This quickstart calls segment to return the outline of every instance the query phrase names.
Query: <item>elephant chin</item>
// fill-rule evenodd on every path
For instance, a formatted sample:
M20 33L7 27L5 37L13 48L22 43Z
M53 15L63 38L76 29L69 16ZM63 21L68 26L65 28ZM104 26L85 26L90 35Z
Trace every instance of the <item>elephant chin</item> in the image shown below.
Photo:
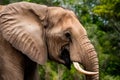
M97 72L93 72L87 71L83 69L80 67L78 62L73 62L73 64L75 68L76 70L77 68L77 71L83 74L88 75L95 75L99 73Z

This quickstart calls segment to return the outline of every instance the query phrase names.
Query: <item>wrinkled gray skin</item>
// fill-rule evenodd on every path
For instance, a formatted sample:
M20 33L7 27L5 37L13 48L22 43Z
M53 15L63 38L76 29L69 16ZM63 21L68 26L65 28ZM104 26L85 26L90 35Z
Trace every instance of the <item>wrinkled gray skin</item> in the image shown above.
M46 6L33 3L23 2L18 2L20 3L15 3L4 6L0 6L0 80L38 80L37 65L38 64L44 64L47 60L48 58L55 61L63 64L69 68L72 62L77 62L81 63L84 67L85 70L95 72L99 71L98 68L98 60L97 55L93 46L87 36L87 35L86 31L78 20L73 12L69 10L61 8L62 7L48 7ZM95 74L97 75L86 75L86 80L99 80L99 74Z

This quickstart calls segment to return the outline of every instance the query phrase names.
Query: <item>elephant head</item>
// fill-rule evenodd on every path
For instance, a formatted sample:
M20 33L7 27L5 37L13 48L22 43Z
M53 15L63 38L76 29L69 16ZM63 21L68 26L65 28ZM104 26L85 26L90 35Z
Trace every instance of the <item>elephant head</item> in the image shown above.
M49 7L48 9L48 13L49 15L47 17L48 24L46 26L46 38L47 46L49 53L49 58L61 63L65 65L69 68L71 67L69 66L73 63L76 69L80 72L87 75L87 77L86 75L87 80L98 80L98 60L97 55L93 46L87 36L87 32L78 20L76 16L72 11L58 7ZM84 67L86 70L86 71L82 69L79 65L80 62Z
M99 78L98 61L97 54L93 46L87 36L87 32L86 31L79 21L74 13L70 10L64 9L60 7L49 7L32 3L25 2L21 2L19 3L14 3L7 6L0 14L0 31L2 32L3 36L7 41L11 43L11 45L26 55L32 60L38 63L39 64L44 64L48 58L55 61L63 64L69 68L71 68L70 67L72 63L79 72L85 74L87 80L98 80ZM79 65L79 64L83 64L84 69L82 69Z

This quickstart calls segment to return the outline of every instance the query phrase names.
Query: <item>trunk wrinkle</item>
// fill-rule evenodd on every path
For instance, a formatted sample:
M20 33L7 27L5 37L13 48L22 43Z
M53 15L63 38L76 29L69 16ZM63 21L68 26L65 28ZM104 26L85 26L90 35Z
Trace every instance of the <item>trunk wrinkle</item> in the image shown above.
M78 43L80 44L76 44L80 46L76 46L79 48L80 51L79 54L81 58L81 62L83 65L85 69L85 70L93 72L100 72L99 71L98 61L97 54L94 47L91 43L87 36L86 35L79 37L77 40ZM98 74L90 76L86 75L86 80L99 80L99 73Z

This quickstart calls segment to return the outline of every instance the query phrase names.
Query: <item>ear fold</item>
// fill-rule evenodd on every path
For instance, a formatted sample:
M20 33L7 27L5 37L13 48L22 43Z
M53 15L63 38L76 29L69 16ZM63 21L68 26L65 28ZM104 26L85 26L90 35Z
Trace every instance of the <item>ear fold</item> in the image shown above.
M44 64L46 62L47 58L47 52L45 40L44 40L45 38L43 24L42 26L41 21L39 17L43 16L42 20L44 18L46 7L38 6L37 4L25 3L24 1L24 4L18 4L16 3L12 5L12 4L7 6L4 10L0 17L0 31L1 31L3 36L7 41L11 43L13 47L14 47L20 51L34 61L40 64ZM40 8L40 12L37 10ZM40 13L40 14L36 14L36 13ZM32 10L34 12L31 12ZM44 10L41 9L43 8ZM37 7L38 9L36 9ZM27 7L28 6L30 7ZM31 8L31 11L30 10Z

